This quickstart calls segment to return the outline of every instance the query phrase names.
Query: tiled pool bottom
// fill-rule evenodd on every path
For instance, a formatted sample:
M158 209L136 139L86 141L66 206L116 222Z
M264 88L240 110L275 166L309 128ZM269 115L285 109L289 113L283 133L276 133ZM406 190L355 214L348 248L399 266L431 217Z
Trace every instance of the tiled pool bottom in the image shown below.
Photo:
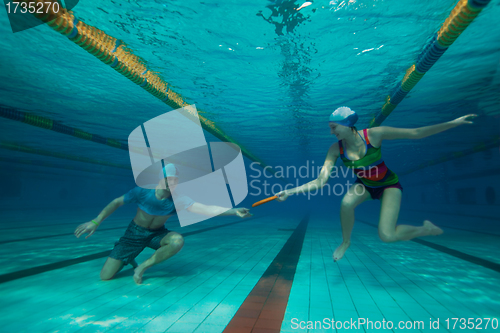
M147 271L142 285L136 285L132 279L132 271L129 265L111 281L99 281L99 273L106 257L86 261L0 283L1 307L0 324L3 332L233 332L327 332L355 330L361 332L378 331L378 325L392 321L394 331L464 331L452 318L472 318L477 326L476 318L492 318L500 313L500 273L484 266L474 264L416 242L382 243L372 225L356 221L351 247L341 261L334 263L331 255L341 239L338 217L312 212L307 220L305 212L284 216L277 214L244 220L220 218L177 230L186 235L185 245L179 254ZM55 233L53 229L41 228L18 237L14 229L3 230L3 242L1 260L6 274L109 250L126 228L126 222L114 220L87 240L77 239L72 235L73 225L64 226ZM485 247L489 249L485 255L492 256L496 238L475 236L466 231L446 230L444 236L423 239L457 250L457 239L461 240L464 248ZM154 251L147 248L138 258L138 263L148 258ZM483 319L483 331L494 331L491 320L487 330ZM304 230L296 230L301 221L306 224ZM360 318L373 322L361 325Z

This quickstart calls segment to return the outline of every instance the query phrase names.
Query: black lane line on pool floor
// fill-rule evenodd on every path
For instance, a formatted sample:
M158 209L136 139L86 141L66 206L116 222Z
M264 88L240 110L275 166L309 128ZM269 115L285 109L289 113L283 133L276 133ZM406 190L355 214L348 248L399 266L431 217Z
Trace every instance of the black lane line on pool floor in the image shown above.
M0 275L0 283L3 283L22 278L46 272L53 270L67 267L73 265L97 259L103 258L108 256L111 250L107 250L93 254L71 259L61 261L54 263L39 266ZM233 222L189 232L182 233L182 236L185 237L204 232L245 222L247 222L275 215L273 214L267 216L246 218L244 220ZM124 229L124 227L119 228L111 228L106 230L119 229ZM74 235L71 233L67 235Z
M5 244L17 242L21 242L28 241L44 239L57 237L61 237L65 236L74 235L74 231L69 233L58 234L52 235L42 236L27 238L10 240L4 241L0 241L0 245ZM109 228L103 229L99 229L99 231L105 231L121 229L125 228L125 226L120 226L122 227Z
M444 212L434 211L424 210L426 211L415 209L410 209L406 208L405 210L410 211L422 212L427 213L444 215L451 216L469 217L473 218L484 219L496 221L500 221L500 217L483 216L467 214L458 213Z
M449 248L445 246L436 244L431 242L416 238L411 240L412 241L428 247L432 248L436 250L469 262L500 273L500 264L495 263L488 260L464 253L460 251ZM355 220L373 227L378 228L378 226L358 219Z
M74 235L74 232L68 232L70 233L66 233L50 235L34 237L18 239L8 240L4 241L0 241L0 245L10 243L37 240L50 238L67 236ZM188 232L182 235L186 235L214 229L221 227L222 226L215 226L209 228L201 229L201 231L198 231ZM104 229L99 229L99 231L107 231L114 230L123 229L127 227L127 225L123 225L119 227L106 228ZM231 225L231 224L243 222L244 221L237 221L237 222L221 225L224 226ZM178 222L178 220L173 220L168 222ZM266 215L268 216L275 215L273 214L269 214L271 215ZM248 221L248 218L245 219ZM169 230L172 231L176 231L174 230ZM74 225L77 226L77 224Z
M59 223L57 224L42 224L34 225L20 226L5 228L0 228L0 231L7 230L15 230L31 228L43 228L53 226L71 226L76 228L80 223ZM128 218L123 218L118 221L117 219L109 220L110 221L106 224L121 223L120 220L131 220ZM8 222L13 225L16 224L16 221L12 222ZM172 221L176 221L178 220L174 220ZM43 221L40 222L43 223ZM2 223L5 224L5 222Z

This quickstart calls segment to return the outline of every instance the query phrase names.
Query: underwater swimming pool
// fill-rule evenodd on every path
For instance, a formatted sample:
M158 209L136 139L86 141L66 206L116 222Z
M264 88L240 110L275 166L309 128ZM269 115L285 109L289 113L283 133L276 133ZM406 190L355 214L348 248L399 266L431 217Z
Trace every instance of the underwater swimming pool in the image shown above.
M267 1L83 1L67 0L40 5L46 14L21 13L26 4L7 1L0 17L0 169L0 215L2 272L0 276L1 325L4 332L306 332L398 330L457 331L476 329L498 332L500 252L500 49L499 0L440 1ZM138 198L129 198L125 206L115 200L140 184L140 173L133 165L167 164L167 153L177 157L179 192L190 190L186 185L201 175L214 175L220 169L221 183L207 185L207 202L196 198L199 219L186 226L179 201L168 219L148 213ZM101 267L133 218L137 225L153 229L164 222L167 229L183 236L182 250L164 262L155 248L147 248L136 257L137 264L157 260L137 285L132 266L126 266L109 281L102 281ZM389 181L377 149L383 140L382 159L397 176L404 190L387 189L381 201L371 199L356 208L350 246L342 259L335 262L331 256L345 239L348 219L356 204L344 198L357 175L343 165L357 159L379 167L383 174L363 183ZM324 187L252 208L252 204L286 189L317 183L326 158L339 155L325 173ZM357 112L357 130L368 129L369 136L351 136L329 123L330 114L343 105ZM179 123L158 121L184 107L199 130L188 131ZM231 170L228 158L220 163L215 144L224 141L237 145ZM422 237L422 221L429 220L444 231L443 235ZM224 214L211 206L250 208L251 217L241 219L234 209ZM74 237L76 227L98 225L92 237ZM161 181L153 194L160 203L171 198L164 188ZM450 122L469 114L477 115L472 124ZM208 171L193 161L205 154ZM135 131L144 136L144 145L130 139ZM166 254L171 243L165 238L160 245ZM190 141L193 155L182 155ZM146 162L133 161L138 150ZM390 128L425 129L391 132ZM395 237L407 231L408 241Z

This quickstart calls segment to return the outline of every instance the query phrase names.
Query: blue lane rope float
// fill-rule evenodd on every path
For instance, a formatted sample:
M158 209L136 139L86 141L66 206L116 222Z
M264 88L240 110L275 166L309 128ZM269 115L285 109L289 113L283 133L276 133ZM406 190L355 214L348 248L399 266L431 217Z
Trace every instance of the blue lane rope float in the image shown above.
M481 11L492 0L460 0L454 8L439 30L425 46L423 50L417 58L416 62L408 69L403 79L398 85L392 94L386 97L386 101L381 110L371 121L369 127L373 127L380 126L382 123L397 106L407 95L410 91L440 58L449 47L477 16Z

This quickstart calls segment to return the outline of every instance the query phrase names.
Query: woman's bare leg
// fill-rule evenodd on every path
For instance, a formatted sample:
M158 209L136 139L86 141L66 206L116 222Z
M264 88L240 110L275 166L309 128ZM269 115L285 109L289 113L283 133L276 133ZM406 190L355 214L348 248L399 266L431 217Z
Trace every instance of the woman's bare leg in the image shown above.
M418 227L407 225L396 225L398 219L400 208L402 195L402 191L397 188L390 188L383 191L379 224L379 236L383 242L393 242L412 239L418 237L433 235L439 235L443 233L443 230L439 228L429 221L425 220L422 226Z
M345 251L349 248L350 244L351 235L354 224L355 219L354 214L354 210L358 205L367 200L371 200L371 196L362 184L357 183L349 188L349 190L343 198L341 203L340 216L342 230L343 242L338 246L333 255L334 262L343 258Z

